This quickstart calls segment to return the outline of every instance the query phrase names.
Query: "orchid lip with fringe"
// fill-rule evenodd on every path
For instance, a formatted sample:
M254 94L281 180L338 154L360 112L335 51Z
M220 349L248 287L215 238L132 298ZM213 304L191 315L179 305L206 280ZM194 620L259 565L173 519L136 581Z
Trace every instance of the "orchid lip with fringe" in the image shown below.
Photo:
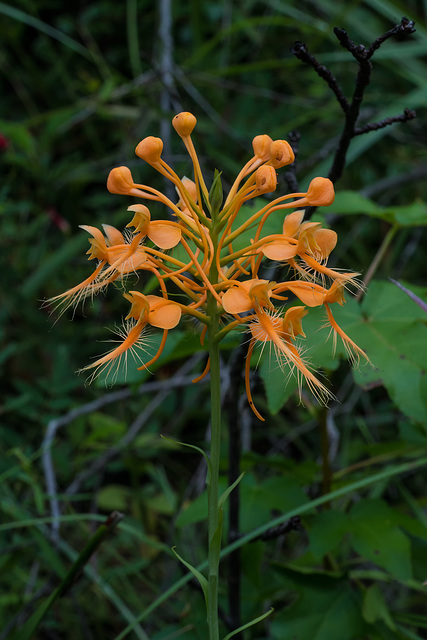
M206 185L192 137L197 120L191 113L183 112L173 118L173 126L185 145L193 166L193 179L181 178L162 157L163 145L161 139L150 136L137 145L135 154L174 185L177 195L176 203L156 188L136 182L130 170L124 166L113 168L109 175L106 187L111 193L130 196L142 201L127 207L132 217L126 224L123 232L106 223L102 229L82 224L82 229L90 234L88 260L96 259L98 265L84 281L45 302L61 313L102 292L106 292L110 285L120 283L124 291L123 296L131 306L124 324L116 330L119 340L117 346L80 371L91 371L88 382L105 373L115 383L120 367L126 369L129 355L144 370L160 358L170 330L178 326L182 318L189 317L203 327L200 337L202 344L214 325L219 327L212 340L218 344L232 329L245 328L250 336L245 368L245 386L250 406L259 419L263 419L252 401L250 385L250 362L254 347L267 345L284 373L284 385L288 376L297 375L300 398L304 382L322 405L334 396L317 377L304 351L303 318L315 307L323 307L336 344L337 336L342 340L351 360L369 359L338 324L331 310L333 304L344 305L346 293L362 288L357 272L328 267L328 260L338 241L336 231L322 227L321 222L304 222L304 209L308 206L328 206L334 202L334 189L331 181L320 176L312 180L306 192L283 195L268 201L260 201L259 209L239 218L239 213L247 202L277 189L277 170L293 162L295 154L285 140L274 141L266 134L253 138L253 155L242 168L225 197L222 192L221 176L217 171L210 191ZM267 261L278 262L289 270L289 280L272 282L259 276L261 265ZM148 326L163 331L160 346L151 360L146 349ZM281 233L266 236L263 225L271 215L280 219ZM159 295L144 295L144 273L158 281ZM250 228L254 234L247 246L236 250L232 243ZM151 202L168 212L163 220L154 220L149 208ZM289 295L294 296L300 304L285 308ZM196 380L202 379L209 370L209 360L204 371Z

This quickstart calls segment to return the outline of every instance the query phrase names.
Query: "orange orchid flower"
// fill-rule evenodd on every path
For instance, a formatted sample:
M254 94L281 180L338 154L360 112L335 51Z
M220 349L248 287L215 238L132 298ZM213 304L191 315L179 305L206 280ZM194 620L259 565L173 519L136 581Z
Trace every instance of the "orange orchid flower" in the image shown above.
M136 147L135 154L173 184L177 193L177 203L154 187L137 183L126 166L116 167L108 175L107 188L111 193L131 196L143 200L145 204L133 204L128 209L134 215L125 232L107 224L101 229L86 225L81 226L90 235L88 257L98 263L92 274L81 283L48 301L65 309L98 293L115 280L127 284L128 276L148 270L157 280L162 296L148 295L134 289L123 295L132 305L122 327L117 330L119 345L82 370L91 370L91 380L105 370L116 376L119 364L131 353L141 362L140 369L146 368L160 356L169 330L177 326L182 315L189 315L204 325L201 342L208 332L210 349L230 331L245 326L251 335L245 369L246 390L254 413L261 418L252 401L249 380L251 354L256 345L269 345L283 370L295 371L300 384L303 378L322 403L331 395L314 374L297 341L304 336L302 319L313 307L324 307L334 338L342 339L351 359L356 360L365 353L337 325L331 310L332 304L344 305L344 290L358 285L356 272L341 272L326 265L337 242L336 231L322 228L321 222L304 222L304 206L328 206L334 201L334 186L328 178L316 177L311 181L306 192L283 195L262 204L258 210L252 211L238 225L239 213L246 203L277 189L277 169L294 162L294 153L285 140L273 140L266 134L255 136L252 142L253 155L239 172L227 195L223 196L220 176L216 174L210 191L206 185L192 137L197 120L192 113L182 112L173 118L173 126L187 149L193 168L193 178L180 178L163 158L163 142L159 137L147 136ZM277 283L257 276L264 258L287 264L292 275L288 281ZM139 353L146 348L145 332L149 326L161 329L163 334L160 346L155 356L145 364ZM290 209L294 210L285 217L281 234L263 235L263 227L269 217ZM173 219L152 220L146 201L166 208ZM233 250L234 241L250 228L254 228L254 236L247 246ZM288 308L284 314L276 304L294 294L301 305ZM209 369L209 361L202 375L195 379L201 379Z
M127 224L127 227L135 227L134 233L141 233L143 237L147 236L153 243L162 249L166 250L175 247L180 242L182 233L182 228L176 223L169 221L157 220L159 221L151 221L151 217L149 209L145 206L140 204L136 204L128 207L128 211L134 212L134 216L131 222Z
M113 382L117 376L122 359L124 358L126 368L128 353L132 354L136 360L142 361L138 351L146 351L144 336L144 330L147 325L158 328L163 329L164 333L160 346L156 354L149 362L143 363L139 369L146 369L159 358L163 350L166 340L168 330L176 327L181 318L181 308L177 303L155 295L144 296L140 291L131 291L123 295L131 304L131 308L122 326L114 331L121 339L119 345L105 354L93 363L85 367L80 371L94 370L89 379L91 381L105 371L107 380L111 373Z

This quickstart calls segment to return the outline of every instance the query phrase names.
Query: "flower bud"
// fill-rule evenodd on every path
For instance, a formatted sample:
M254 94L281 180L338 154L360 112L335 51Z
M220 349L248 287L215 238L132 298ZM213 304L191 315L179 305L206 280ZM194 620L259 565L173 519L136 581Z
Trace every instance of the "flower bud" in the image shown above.
M160 138L149 136L141 141L137 146L135 150L136 155L147 162L149 164L153 164L157 163L160 159L163 148L163 142Z
M111 193L116 194L122 194L127 195L135 187L133 179L131 172L128 167L124 166L116 167L111 170L107 182L107 188Z
M144 205L140 204L131 205L127 210L134 212L134 216L131 222L126 225L127 228L134 227L134 233L142 232L145 235L147 235L149 225L151 218L150 212L148 208Z
M271 143L269 154L270 152L270 164L276 169L290 164L294 161L295 157L292 149L290 145L287 141L283 140L276 140Z
M311 206L328 206L333 203L335 196L333 184L329 179L321 177L316 177L311 182L307 192L306 199Z
M185 137L191 135L192 132L196 125L197 121L196 117L192 114L188 112L182 112L173 117L172 124L175 129L180 137Z
M275 169L271 166L264 165L258 168L255 173L256 181L256 188L259 193L267 193L275 191L277 184L277 177Z
M221 173L216 170L215 171L214 179L209 194L209 202L211 207L211 211L212 219L214 219L216 215L218 215L220 209L223 202L223 191L221 179Z
M273 142L269 135L264 134L256 136L253 140L252 144L255 156L260 158L266 162L269 158L270 150L270 146Z

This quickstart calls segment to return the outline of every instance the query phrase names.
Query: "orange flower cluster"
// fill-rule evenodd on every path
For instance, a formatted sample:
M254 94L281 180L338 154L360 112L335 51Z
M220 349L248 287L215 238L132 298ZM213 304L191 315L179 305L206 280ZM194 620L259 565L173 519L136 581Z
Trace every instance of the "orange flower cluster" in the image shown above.
M358 286L356 278L359 274L337 271L327 267L328 258L337 241L336 233L317 222L304 222L304 206L328 206L334 201L334 189L330 180L320 177L313 179L306 193L291 193L263 203L255 213L250 208L246 218L239 214L246 203L261 195L274 192L277 185L277 169L292 163L295 157L290 146L285 140L273 140L267 135L256 136L253 141L253 156L241 170L224 201L220 177L217 173L209 192L206 186L191 136L197 120L191 113L180 113L171 121L190 155L194 170L194 180L179 177L162 158L163 140L148 136L137 145L136 154L174 184L177 192L177 203L152 187L136 183L128 167L116 167L110 173L107 184L109 191L164 205L173 219L153 220L146 204L134 204L128 208L133 217L124 233L109 225L103 225L103 230L87 225L80 227L90 234L89 260L96 259L97 265L91 275L78 285L49 300L64 310L104 290L112 283L126 283L131 275L145 270L157 278L160 295L145 295L136 289L123 294L132 306L119 333L120 344L83 370L93 370L91 378L102 372L116 370L122 358L131 353L141 361L140 370L148 367L161 356L169 331L178 325L183 315L193 317L205 325L201 337L202 343L207 331L213 330L213 315L222 321L215 338L218 343L229 331L245 326L250 337L246 366L246 389L250 405L258 418L263 419L253 404L249 383L250 361L255 345L271 345L281 367L295 371L300 382L304 379L321 402L325 402L331 394L313 372L302 353L298 336L305 337L301 323L309 308L324 306L328 323L336 336L342 339L351 358L356 359L367 356L341 329L332 315L331 305L344 303L344 291L351 285ZM272 282L257 276L264 260L276 261L289 266L289 280L282 282ZM148 325L164 330L158 353L145 363L139 352L146 343L145 330ZM263 229L268 216L294 209L285 217L281 234L263 235ZM232 245L248 229L254 231L250 244L235 250ZM284 310L273 303L288 300L289 294L299 303ZM187 303L181 303L182 293L186 295ZM202 377L209 371L209 362Z

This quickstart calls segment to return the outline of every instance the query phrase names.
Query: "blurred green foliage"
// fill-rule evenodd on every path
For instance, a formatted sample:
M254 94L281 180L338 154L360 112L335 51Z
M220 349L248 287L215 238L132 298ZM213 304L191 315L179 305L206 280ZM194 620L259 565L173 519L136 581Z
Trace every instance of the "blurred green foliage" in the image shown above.
M77 225L124 224L127 201L106 192L105 181L111 167L127 163L139 180L164 189L163 180L131 154L142 137L163 134L167 159L182 176L191 169L178 138L169 134L171 117L180 110L193 111L198 119L196 142L208 183L219 169L226 188L250 154L250 140L261 132L280 139L297 129L300 133L297 177L303 187L313 175L326 175L343 123L339 104L324 82L289 52L295 40L306 42L311 52L331 69L350 98L358 66L333 36L333 26L344 27L354 41L367 45L406 15L417 22L415 35L388 40L373 58L374 69L361 114L361 125L401 113L405 107L417 109L417 120L354 138L334 205L315 214L339 232L339 243L334 254L334 265L366 273L393 227L393 234L362 303L349 302L340 313L343 327L366 350L373 363L352 374L344 360L333 359L325 330L307 345L313 361L322 366L339 401L327 411L306 400L300 407L292 379L286 388L282 373L260 361L255 391L257 405L271 416L261 427L244 409L240 527L246 533L280 515L304 507L303 529L269 542L255 541L242 546L242 623L274 606L275 614L245 634L244 638L370 640L426 637L425 582L427 575L426 479L409 464L427 456L426 314L417 304L387 280L391 276L426 302L425 227L427 223L425 183L426 174L427 34L425 4L413 1L353 0L343 3L326 0L204 1L187 0L164 5L139 0L62 3L21 0L0 4L0 160L3 177L0 186L1 369L0 480L0 640L11 637L62 581L98 526L114 508L127 515L108 540L104 540L77 582L48 612L35 639L122 638L127 625L137 624L127 636L155 640L206 638L202 595L191 583L162 601L162 596L184 573L169 547L197 566L205 557L203 469L196 454L158 437L162 434L203 447L206 440L209 398L207 384L172 386L173 379L201 348L192 325L174 334L153 378L129 371L127 395L107 405L114 392L101 386L88 388L74 372L101 350L96 343L126 311L114 290L57 322L40 303L87 277L86 238ZM76 408L78 412L55 431L52 452L61 516L60 535L52 543L52 516L42 461L47 426ZM321 428L327 426L332 450L329 472L321 462ZM349 490L321 507L309 508L326 488ZM171 18L172 60L165 59L165 41L158 28ZM227 618L227 560L222 565L222 608ZM143 421L135 439L114 450L139 418ZM225 368L241 337L234 335L222 353ZM204 365L201 355L188 373L198 375ZM373 472L390 471L389 476L370 484ZM226 437L223 457L224 489L228 458ZM400 462L408 462L406 473L394 474ZM138 385L160 383L140 393ZM147 615L157 597L160 608ZM78 490L66 492L78 479ZM287 189L282 173L279 189ZM225 412L224 429L231 425Z

